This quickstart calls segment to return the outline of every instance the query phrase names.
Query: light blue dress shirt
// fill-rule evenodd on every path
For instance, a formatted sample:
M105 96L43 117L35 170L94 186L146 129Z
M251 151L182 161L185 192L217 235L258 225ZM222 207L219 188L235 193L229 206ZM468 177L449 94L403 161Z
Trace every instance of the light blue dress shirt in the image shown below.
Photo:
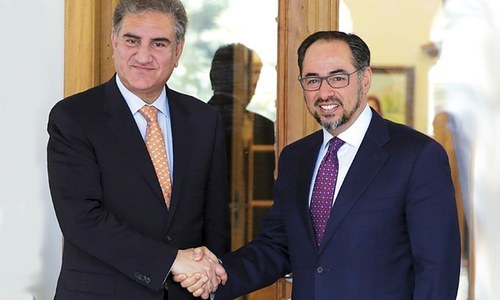
M157 108L158 112L158 119L159 125L163 133L166 148L169 167L172 183L173 181L173 144L170 113L168 99L166 93L166 88L164 87L160 95L152 104L148 104L141 99L126 88L121 81L117 74L116 79L117 85L127 104L139 129L144 140L145 140L147 122L146 120L139 111L144 105L153 106Z

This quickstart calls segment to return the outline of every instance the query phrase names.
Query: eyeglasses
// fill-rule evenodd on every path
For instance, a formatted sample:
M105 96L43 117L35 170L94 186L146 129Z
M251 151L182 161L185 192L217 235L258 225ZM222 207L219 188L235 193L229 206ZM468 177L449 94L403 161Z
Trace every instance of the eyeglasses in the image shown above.
M350 76L358 71L364 68L360 68L350 73L343 73L331 75L323 77L317 76L309 76L303 78L299 76L298 80L300 81L302 88L306 91L316 91L320 89L322 84L323 80L326 80L329 86L333 88L342 88L348 86L350 82Z

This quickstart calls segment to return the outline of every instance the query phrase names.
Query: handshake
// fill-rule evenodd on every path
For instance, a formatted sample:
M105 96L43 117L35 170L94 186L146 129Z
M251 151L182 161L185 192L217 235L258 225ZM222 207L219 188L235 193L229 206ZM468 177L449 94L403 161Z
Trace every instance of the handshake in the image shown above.
M207 300L211 294L215 292L220 284L225 285L228 278L226 271L219 262L218 258L206 247L199 247L178 251L176 258L172 266L171 272L173 276L174 281L179 282L183 288L185 288L196 297L200 297Z

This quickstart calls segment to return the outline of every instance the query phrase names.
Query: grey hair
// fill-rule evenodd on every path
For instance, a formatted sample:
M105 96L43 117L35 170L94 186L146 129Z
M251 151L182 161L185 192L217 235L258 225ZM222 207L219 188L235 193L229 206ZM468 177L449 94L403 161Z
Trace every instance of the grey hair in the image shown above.
M167 14L173 17L175 25L176 42L179 43L185 39L185 35L188 22L187 15L184 6L181 1L177 0L120 0L114 12L112 32L117 35L121 29L124 17L130 14L150 12L158 12Z

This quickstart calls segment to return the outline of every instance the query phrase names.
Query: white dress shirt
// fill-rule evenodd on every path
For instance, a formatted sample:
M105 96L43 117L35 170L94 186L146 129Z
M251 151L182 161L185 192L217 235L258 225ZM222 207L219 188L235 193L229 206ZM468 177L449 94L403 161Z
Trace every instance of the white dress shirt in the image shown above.
M338 137L345 142L338 151L337 154L339 162L339 170L332 205L333 206L339 191L358 150L365 135L372 117L372 112L369 106L367 104L363 111L356 121L345 131L338 135ZM318 156L310 187L309 200L309 205L311 201L312 192L319 166L328 149L328 143L330 139L334 138L327 130L323 128L323 141Z

